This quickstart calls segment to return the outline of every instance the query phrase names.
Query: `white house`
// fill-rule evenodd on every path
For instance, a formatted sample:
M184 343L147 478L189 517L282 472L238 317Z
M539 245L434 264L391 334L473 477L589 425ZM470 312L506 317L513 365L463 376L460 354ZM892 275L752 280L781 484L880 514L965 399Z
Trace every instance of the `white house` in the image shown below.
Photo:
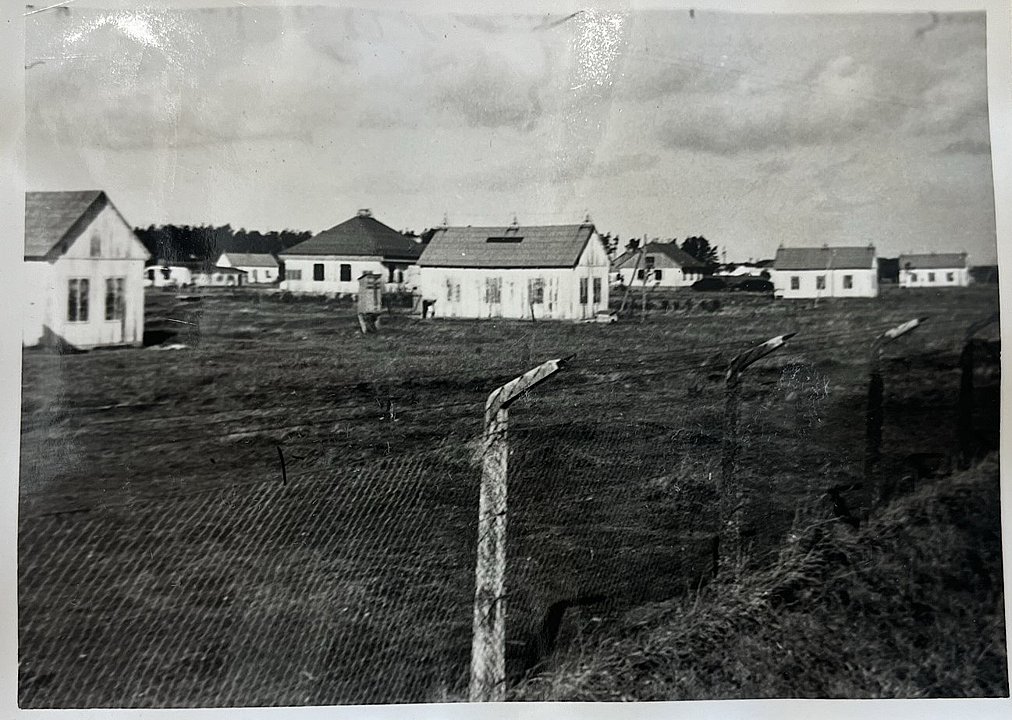
M216 263L216 267L233 268L246 272L245 281L249 284L270 284L276 282L279 277L279 263L270 253L248 253L226 252L221 254Z
M285 267L281 288L295 292L336 293L358 293L358 277L367 272L380 274L385 280L387 290L406 289L417 283L417 261L423 246L375 219L368 209L362 209L356 216L309 239L283 251L279 255Z
M966 253L932 253L930 254L916 254L900 255L898 262L899 268L899 283L901 287L963 287L970 283L970 275Z
M647 282L649 285L661 287L688 287L706 275L708 270L705 264L700 262L679 248L673 243L650 242L640 249L628 251L614 260L613 269L617 274L615 278L617 282L624 284Z
M437 229L419 259L421 292L424 301L432 304L433 314L438 317L473 318L589 319L608 308L608 277L610 264L605 247L593 225L586 223L577 225L485 227L447 227Z
M156 264L145 267L143 281L144 287L186 287L193 284L193 274L190 268L182 265Z
M864 297L876 297L878 293L877 261L874 245L856 247L778 248L771 274L775 295L784 298Z
M73 191L69 192L26 192L24 288L26 302L23 343L30 346L46 341L62 342L83 349L101 346L138 345L143 341L144 313L143 267L150 254L103 191Z
M195 266L192 270L193 276L193 285L203 287L240 287L246 284L246 271L236 268L218 266L208 263Z

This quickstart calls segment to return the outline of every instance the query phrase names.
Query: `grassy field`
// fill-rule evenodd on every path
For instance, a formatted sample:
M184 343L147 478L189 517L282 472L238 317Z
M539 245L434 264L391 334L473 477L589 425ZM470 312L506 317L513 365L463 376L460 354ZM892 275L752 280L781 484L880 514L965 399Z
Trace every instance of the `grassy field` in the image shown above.
M657 298L645 319L613 324L433 321L391 315L377 336L363 337L348 306L323 299L289 300L254 292L181 297L156 291L147 297L150 347L63 355L28 350L24 360L19 599L21 615L21 700L29 706L282 704L421 701L459 698L466 683L482 407L489 390L546 359L575 354L570 367L512 410L507 631L514 680L538 657L539 629L554 602L602 596L578 611L592 620L687 593L709 575L726 363L736 353L777 333L799 332L786 348L750 370L745 384L739 474L748 492L744 530L758 565L777 553L799 507L826 504L825 491L861 478L867 359L872 337L913 316L930 316L926 326L889 348L885 365L884 475L912 477L909 456L954 450L959 353L966 326L997 309L997 289L977 287L943 292L893 290L874 300L788 304L762 298L721 296L720 308ZM983 450L996 441L997 368L978 372L978 421Z

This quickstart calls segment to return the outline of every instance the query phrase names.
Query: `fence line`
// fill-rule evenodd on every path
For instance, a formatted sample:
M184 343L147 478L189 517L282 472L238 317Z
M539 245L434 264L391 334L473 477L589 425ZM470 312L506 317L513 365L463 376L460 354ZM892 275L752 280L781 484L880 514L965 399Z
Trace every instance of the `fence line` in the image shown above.
M829 375L795 366L811 352L829 353L874 333L849 330L793 339L762 371L766 390L750 389L734 399L738 421L720 432L720 388L717 382L665 384L659 408L648 401L620 420L606 412L610 397L664 378L702 373L722 375L751 340L720 341L686 354L645 353L636 358L577 360L544 394L519 391L508 434L486 424L484 443L474 410L482 399L379 408L342 417L339 404L302 409L320 427L367 418L392 422L393 415L427 413L441 421L471 419L475 433L426 450L391 453L333 467L303 467L289 454L284 484L280 467L268 477L166 497L103 503L77 512L23 513L19 525L20 702L25 707L204 706L395 702L497 697L509 682L539 666L566 632L565 617L591 623L603 610L671 596L709 576L714 569L713 538L721 532L721 491L736 483L752 518L734 530L743 548L770 549L796 512L791 499L807 503L830 483L861 474L846 463L848 447L860 445L845 422L825 423ZM500 577L475 605L482 584L475 538L486 543L504 527L478 514L480 466L505 467L488 478L510 484L509 534L495 537L495 555L505 552ZM474 640L474 630L495 615L494 646ZM732 436L739 451L722 474L718 448ZM308 425L293 422L259 425L240 433L253 435ZM198 430L151 446L181 445L219 424L197 424ZM478 668L486 651L494 654L492 691ZM793 439L805 438L807 457L779 452ZM681 411L686 399L698 406L694 423ZM567 403L578 409L561 423L554 418ZM281 442L286 453L308 444ZM853 408L835 406L830 412L854 415ZM943 333L953 324L931 323Z

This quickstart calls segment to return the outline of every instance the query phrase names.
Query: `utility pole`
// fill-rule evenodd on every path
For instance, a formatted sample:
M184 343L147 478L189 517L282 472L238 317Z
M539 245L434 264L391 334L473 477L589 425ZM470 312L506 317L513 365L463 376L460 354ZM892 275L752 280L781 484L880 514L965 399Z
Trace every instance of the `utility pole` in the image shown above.
M741 510L744 500L744 492L735 472L738 449L737 427L740 415L741 373L752 364L783 346L795 333L786 333L772 338L736 356L730 363L726 378L724 425L719 494L720 519L718 537L717 567L715 571L734 563L740 554L741 546Z
M496 389L488 396L485 409L484 449L479 504L477 558L469 696L471 702L503 701L505 695L505 612L504 583L506 559L507 483L509 449L507 440L508 408L518 398L563 369L568 358L548 361Z

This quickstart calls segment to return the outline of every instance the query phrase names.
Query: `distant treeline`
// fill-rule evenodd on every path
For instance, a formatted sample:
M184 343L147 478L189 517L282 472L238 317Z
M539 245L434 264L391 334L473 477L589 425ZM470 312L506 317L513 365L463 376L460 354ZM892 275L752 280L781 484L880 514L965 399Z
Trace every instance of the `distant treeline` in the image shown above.
M214 261L224 252L257 253L275 254L311 237L312 232L287 230L264 233L243 229L235 230L229 225L217 227L210 226L168 225L135 228L135 233L151 254L152 258L165 262Z

